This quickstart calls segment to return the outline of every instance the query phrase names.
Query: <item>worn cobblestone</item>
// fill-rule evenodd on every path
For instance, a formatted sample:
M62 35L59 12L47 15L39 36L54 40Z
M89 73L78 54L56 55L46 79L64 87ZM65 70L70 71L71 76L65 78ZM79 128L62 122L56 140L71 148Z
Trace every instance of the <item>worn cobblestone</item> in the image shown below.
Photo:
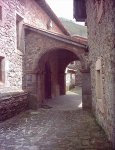
M41 108L37 111L34 111L30 110L20 114L15 117L4 122L0 124L0 150L80 150L84 149L85 150L112 150L111 145L107 139L106 136L103 131L97 124L91 112L85 111L81 109L72 109L68 110L60 109L61 110L55 109L45 109Z

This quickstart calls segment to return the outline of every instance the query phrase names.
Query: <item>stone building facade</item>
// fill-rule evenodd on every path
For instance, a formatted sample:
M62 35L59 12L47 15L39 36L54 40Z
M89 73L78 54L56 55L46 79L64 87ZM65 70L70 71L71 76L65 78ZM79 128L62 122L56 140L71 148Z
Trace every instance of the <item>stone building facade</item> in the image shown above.
M1 37L0 44L0 54L2 61L5 61L5 65L6 66L2 67L3 77L5 79L2 87L2 83L1 82L1 87L5 88L11 88L9 90L13 89L14 90L18 89L18 91L22 89L22 68L23 68L22 64L23 56L25 53L24 33L23 28L23 24L27 24L36 28L40 28L44 30L48 30L52 32L64 35L66 31L66 30L60 28L47 14L37 3L36 1L32 1L18 0L16 1L12 0L4 1L0 0L1 17L0 24L0 39ZM48 29L48 23L50 19L52 24L52 29Z
M0 121L4 120L11 117L16 114L26 109L31 108L36 109L43 103L45 99L51 98L60 95L65 94L65 69L67 65L72 61L78 60L82 62L81 56L85 56L87 52L87 44L81 38L75 39L70 37L68 32L63 26L57 17L52 11L45 1L39 0L0 0L0 63L0 108L1 112L0 117ZM87 102L84 95L84 105L91 101L91 99ZM84 86L84 92L87 87ZM87 93L85 93L85 94L87 98ZM82 65L84 68L84 63Z
M26 83L25 87L31 94L31 95L35 101L33 103L35 102L35 106L39 105L39 103L43 102L43 100L50 97L54 97L60 95L65 94L65 70L68 64L72 61L76 60L80 60L80 55L84 54L85 53L84 48L81 47L84 45L79 46L76 42L76 40L73 40L60 36L57 37L51 34L46 33L42 32L39 30L33 30L33 28L28 28L27 26L26 30L26 34L27 33L25 37L26 43L26 48L25 63L26 63L24 72L26 80L25 78ZM47 73L49 74L49 78L50 81L49 83L45 82L45 78L49 79L44 76L48 74ZM49 88L50 89L49 94L47 94L51 96L45 97L46 90L47 92ZM48 89L45 89L45 88L47 84ZM45 66L49 65L49 67L48 68ZM37 83L37 87L36 85L35 83Z
M81 0L82 5L83 3L82 8L79 8L81 12L80 14L77 14L77 8L79 1L75 1L75 16L77 20L85 20L88 28L88 36L89 56L89 60L91 64L90 67L91 77L92 99L92 108L98 121L103 128L106 132L109 138L113 143L113 144L115 148L115 101L114 97L115 89L115 1L113 0L85 0L87 1ZM85 8L87 9L82 9Z
M64 27L45 1L41 0L0 0L0 113L0 121L4 120L28 108L38 108L43 103L45 99L51 98L60 95L65 94L65 69L70 62L75 61L80 61L81 65L82 81L82 98L83 108L92 108L93 111L100 124L106 132L115 147L115 102L114 98L115 88L115 0L75 0L75 10L79 10L76 17L78 21L83 21L86 19L88 30L88 45L80 38L75 39L69 36L68 32ZM82 6L81 10L76 6Z
M67 67L65 72L66 74L66 89L67 91L71 89L77 87L75 86L82 87L82 73L80 72L81 66L81 65L80 61L74 61L70 63Z
M61 35L68 35L68 33L63 26L58 20L56 16L50 17L44 9L42 5L37 3L37 1L31 0L0 0L0 109L1 111L0 116L0 120L4 120L28 108L29 103L28 98L28 93L26 93L27 90L23 88L24 82L24 73L25 63L24 61L26 52L25 47L25 31L24 26L25 24L30 26L51 32L60 34ZM50 9L46 4L47 10L51 10Z
M76 86L80 86L81 88L82 84L82 73L80 72L81 68L81 62L79 61L73 61L75 62L71 62L68 67L71 71L72 69L75 75L75 81L74 85Z

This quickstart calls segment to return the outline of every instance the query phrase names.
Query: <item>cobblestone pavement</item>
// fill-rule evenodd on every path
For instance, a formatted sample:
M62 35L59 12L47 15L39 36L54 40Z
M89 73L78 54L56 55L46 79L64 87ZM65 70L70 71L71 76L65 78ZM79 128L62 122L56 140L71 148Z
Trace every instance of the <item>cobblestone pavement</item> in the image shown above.
M90 112L84 111L79 108L73 109L65 109L66 105L62 103L63 109L52 109L54 108L47 109L41 108L37 111L34 111L30 110L20 114L15 117L4 122L0 124L0 150L112 150L111 145L108 141L103 131L97 124L95 120ZM52 101L52 107L57 105ZM68 96L64 96L65 102L68 97ZM72 94L71 96L69 95L70 100L72 100ZM72 104L75 105L75 103Z

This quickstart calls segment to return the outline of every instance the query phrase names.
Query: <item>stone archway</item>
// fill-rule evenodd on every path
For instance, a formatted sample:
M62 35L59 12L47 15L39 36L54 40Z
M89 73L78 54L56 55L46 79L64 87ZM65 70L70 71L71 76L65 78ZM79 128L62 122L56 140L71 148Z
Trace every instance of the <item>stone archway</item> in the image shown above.
M35 76L36 80L36 87L33 85L36 90L35 89L36 93L34 95L36 98L36 106L39 107L37 104L39 104L39 105L43 103L45 99L52 98L53 98L60 95L64 95L65 93L65 69L68 64L72 61L76 61L77 60L81 61L82 65L82 67L81 71L83 75L83 97L83 107L86 108L90 108L91 106L91 101L90 99L91 93L88 92L91 91L89 84L89 83L87 84L86 82L89 82L89 73L84 72L85 69L83 64L84 64L83 60L81 59L80 55L77 55L76 53L69 50L68 49L56 48L57 49L52 49L47 51L46 53L42 53L41 58L40 56L37 62L36 60L36 66L35 64L33 76Z
M86 75L87 70L86 63L88 63L83 60L84 58L83 54L84 55L88 52L86 42L85 44L79 41L74 40L70 37L66 37L58 35L54 35L43 31L35 30L32 29L27 27L25 32L26 50L25 67L24 65L25 70L24 70L26 81L26 89L32 96L32 104L34 100L35 102L35 107L39 107L39 105L43 102L45 98L44 81L45 67L45 63L48 62L51 68L51 96L52 98L59 95L65 94L65 83L64 78L65 74L64 69L71 61L79 60L81 62L82 66L82 72L84 80L85 82L85 78L89 77L90 76ZM84 93L84 103L87 103L87 101L91 95L90 90L87 90L90 86L87 89L87 83L84 82L83 87L85 92ZM84 107L86 106L85 104Z

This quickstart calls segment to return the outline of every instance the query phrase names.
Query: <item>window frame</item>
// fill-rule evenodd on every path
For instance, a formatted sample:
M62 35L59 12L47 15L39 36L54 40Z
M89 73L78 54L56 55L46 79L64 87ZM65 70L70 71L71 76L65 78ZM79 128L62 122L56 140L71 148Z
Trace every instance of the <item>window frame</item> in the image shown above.
M0 4L0 21L2 21L3 15L3 8Z
M22 45L21 41L22 43L21 39L22 41L22 34L23 30L22 32L23 28L23 23L24 19L20 14L16 13L16 46L17 50L21 50L22 48L21 44Z
M102 73L102 64L101 60L102 62L101 58L98 58L96 62L96 68L95 72L96 76L95 74L96 86L96 104L97 108L102 112L100 113L104 113L104 109L103 94L103 88Z
M0 86L4 84L5 82L5 58L2 56L0 56Z

